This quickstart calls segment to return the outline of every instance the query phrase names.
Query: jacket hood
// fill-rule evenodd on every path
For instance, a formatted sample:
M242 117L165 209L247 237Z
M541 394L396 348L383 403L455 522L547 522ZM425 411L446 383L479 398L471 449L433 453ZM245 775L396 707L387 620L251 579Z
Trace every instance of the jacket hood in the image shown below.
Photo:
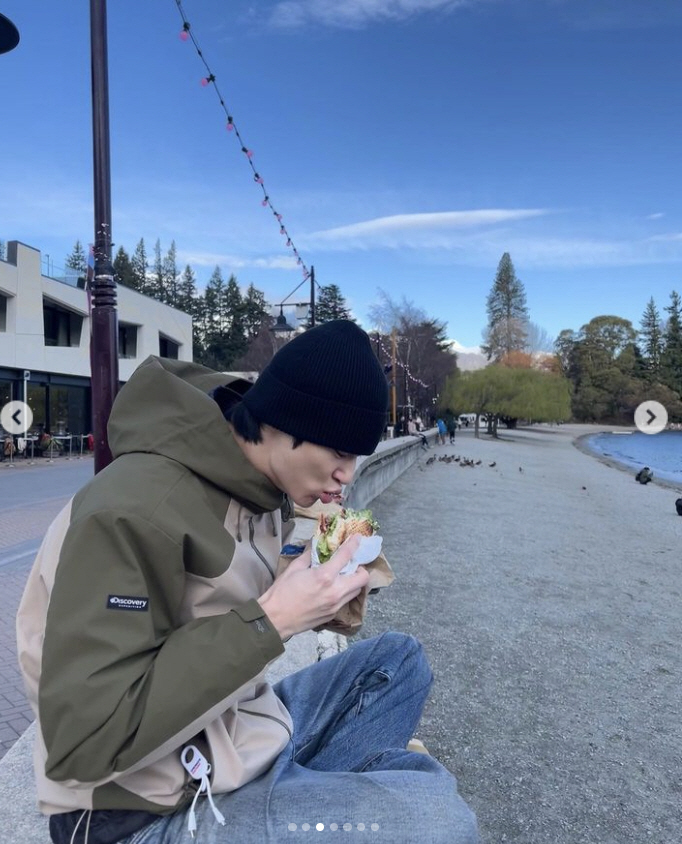
M225 386L234 391L236 401L251 387L250 382L221 373L193 363L150 356L134 372L115 398L108 425L108 442L114 458L138 452L158 454L178 462L196 474L232 495L256 512L277 510L284 501L285 495L250 464L236 442L219 406L209 393L218 386Z

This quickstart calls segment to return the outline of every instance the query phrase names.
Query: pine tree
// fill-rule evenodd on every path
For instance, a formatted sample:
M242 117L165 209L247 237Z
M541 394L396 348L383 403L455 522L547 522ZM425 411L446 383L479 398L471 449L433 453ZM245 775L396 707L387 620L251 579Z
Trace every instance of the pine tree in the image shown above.
M659 381L661 368L661 359L664 347L663 334L660 314L655 304L653 297L651 297L643 314L639 333L642 343L642 347L646 376L652 381Z
M322 324L336 319L352 320L351 314L346 304L345 299L341 293L340 288L335 284L329 284L321 287L315 306L315 320L316 324Z
M154 248L154 259L152 271L148 286L148 295L161 302L165 301L164 276L163 259L162 261L160 239L157 239Z
M193 361L198 362L204 362L204 349L202 329L204 299L197 294L196 279L194 272L190 265L186 265L178 283L176 307L192 317L193 346Z
M669 314L664 337L664 347L661 359L661 371L663 383L678 394L682 396L682 300L678 292L672 291L670 305L663 309Z
M203 342L205 350L204 361L207 365L215 369L220 369L222 341L222 337L227 328L223 319L222 304L225 288L225 284L220 267L216 266L206 286L204 294L204 316L202 328Z
M66 260L66 267L69 269L74 270L77 275L85 277L87 267L87 258L81 242L77 240L71 253Z
M131 265L134 281L133 288L144 294L149 294L148 275L149 268L144 239L140 239L131 260Z
M269 319L269 314L267 309L263 292L258 290L251 282L244 297L244 329L248 340L252 340L257 336L263 323Z
M181 276L178 284L177 303L176 307L188 314L193 315L195 308L195 302L197 297L196 276L191 266L187 265Z
M505 252L499 262L494 283L486 303L488 323L482 348L488 358L497 361L514 351L524 351L527 344L527 327L529 316L523 283L517 278L509 253Z
M224 321L227 327L222 339L221 368L228 371L232 365L233 361L244 355L248 347L244 322L245 312L244 301L235 276L231 275L227 283L223 296L221 308L224 315Z
M117 283L136 290L136 279L130 259L125 249L121 246L118 250L113 262L114 278Z
M178 280L177 253L175 241L173 240L170 247L163 260L162 265L162 300L173 307L177 307L178 293Z

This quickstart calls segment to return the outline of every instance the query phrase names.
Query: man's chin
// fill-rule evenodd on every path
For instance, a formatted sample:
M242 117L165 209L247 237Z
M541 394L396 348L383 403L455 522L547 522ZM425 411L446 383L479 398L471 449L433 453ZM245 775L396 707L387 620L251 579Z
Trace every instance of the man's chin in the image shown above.
M294 498L292 495L292 499L297 506L306 508L313 506L319 499L319 495L310 494L308 495L302 495Z

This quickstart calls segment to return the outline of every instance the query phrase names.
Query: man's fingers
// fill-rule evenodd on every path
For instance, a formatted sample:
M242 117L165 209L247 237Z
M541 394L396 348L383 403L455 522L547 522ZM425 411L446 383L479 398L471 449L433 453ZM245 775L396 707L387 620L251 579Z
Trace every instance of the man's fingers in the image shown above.
M334 553L328 562L324 564L325 569L337 575L349 561L359 546L361 537L356 534L346 539Z
M292 561L287 568L287 570L296 570L309 568L311 563L311 551L309 547Z

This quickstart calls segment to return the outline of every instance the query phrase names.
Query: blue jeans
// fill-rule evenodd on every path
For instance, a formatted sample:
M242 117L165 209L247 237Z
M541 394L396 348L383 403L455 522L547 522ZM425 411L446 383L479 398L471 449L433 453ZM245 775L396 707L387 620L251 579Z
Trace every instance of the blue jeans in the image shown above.
M287 677L274 687L294 719L294 737L267 772L236 791L213 797L226 819L225 827L215 822L206 798L198 800L196 844L255 844L307 840L311 832L338 833L344 842L370 844L476 844L478 837L475 816L458 794L454 777L431 756L408 751L404 748L415 732L433 678L421 645L412 637L397 633L389 633L355 643L347 650ZM192 841L187 830L187 811L161 818L127 839L124 844L178 844Z

